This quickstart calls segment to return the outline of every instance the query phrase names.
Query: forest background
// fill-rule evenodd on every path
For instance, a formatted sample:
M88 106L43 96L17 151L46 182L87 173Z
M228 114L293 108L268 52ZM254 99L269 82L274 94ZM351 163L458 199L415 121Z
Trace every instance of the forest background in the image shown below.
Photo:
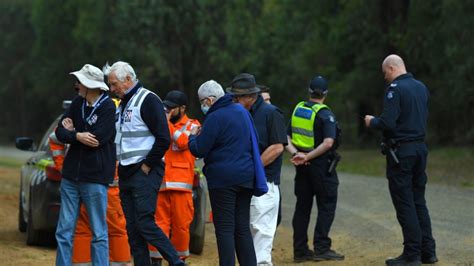
M0 0L0 81L0 143L13 143L16 136L32 136L38 140L54 118L62 112L62 100L74 98L73 79L68 73L80 69L86 62L101 67L107 62L112 63L118 60L129 62L135 69L142 83L163 98L169 90L178 89L185 91L190 99L189 109L192 116L202 118L196 93L200 83L213 78L226 88L237 73L246 72L254 74L258 83L271 87L272 103L281 108L288 119L295 104L307 98L308 83L314 75L319 74L329 79L329 92L327 103L334 111L343 130L343 145L347 147L360 147L377 143L379 134L364 129L362 117L366 114L380 114L386 85L381 70L381 62L388 54L395 53L404 58L408 70L427 85L431 92L428 143L439 146L472 146L474 142L474 58L471 53L474 47L474 1L438 0L321 0L305 1L275 0L238 0L230 1L208 0L136 0L70 0L64 1L42 0Z

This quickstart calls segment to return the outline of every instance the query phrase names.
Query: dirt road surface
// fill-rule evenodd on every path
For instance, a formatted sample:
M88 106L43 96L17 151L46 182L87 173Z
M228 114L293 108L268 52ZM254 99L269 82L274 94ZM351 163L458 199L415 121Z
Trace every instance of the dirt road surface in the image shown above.
M384 265L384 260L388 257L398 255L402 249L401 231L396 219L394 210L388 192L386 179L346 174L340 174L339 202L335 220L331 233L333 248L346 255L345 261L339 262L315 262L297 265ZM433 224L433 232L437 242L437 248L440 265L474 265L474 190L435 184L429 184L426 196ZM55 248L31 247L25 245L25 235L17 230L19 170L11 167L0 167L0 265L54 265ZM278 229L273 252L274 265L293 265L291 218L294 210L295 199L293 192L294 168L285 166L282 173L283 221ZM217 248L212 223L207 223L206 228L206 242L203 254L199 256L194 255L187 261L191 265L218 265ZM4 149L0 153L2 157L11 153L17 158L24 158L27 154L10 152ZM309 235L311 241L316 213L314 211L310 226Z

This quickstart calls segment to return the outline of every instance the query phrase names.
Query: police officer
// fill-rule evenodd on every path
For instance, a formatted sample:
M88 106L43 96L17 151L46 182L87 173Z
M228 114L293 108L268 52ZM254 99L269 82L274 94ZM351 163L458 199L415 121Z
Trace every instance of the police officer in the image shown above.
M427 160L427 148L424 142L427 120L429 91L423 83L415 79L412 74L407 73L403 60L397 55L388 55L381 65L385 80L390 83L385 94L383 111L379 118L369 115L365 115L365 126L383 131L383 143L385 148L384 152L387 157L387 175L390 193L403 234L404 242L403 253L398 257L386 260L386 265L420 265L420 261L425 264L432 264L437 262L434 240L432 234L430 218L424 195L427 178L425 171Z
M288 129L288 144L287 149L292 155L291 161L296 166L295 193L297 200L293 220L293 245L295 262L330 260L343 260L344 256L331 249L331 240L328 235L335 216L337 199L338 179L335 169L329 169L332 162L336 158L337 138L339 132L336 119L329 107L324 104L328 91L327 81L321 76L316 76L311 81L309 86L310 100L301 102L294 109ZM309 249L307 231L309 223L314 196L316 196L316 202L318 210L317 221L313 239L314 252Z

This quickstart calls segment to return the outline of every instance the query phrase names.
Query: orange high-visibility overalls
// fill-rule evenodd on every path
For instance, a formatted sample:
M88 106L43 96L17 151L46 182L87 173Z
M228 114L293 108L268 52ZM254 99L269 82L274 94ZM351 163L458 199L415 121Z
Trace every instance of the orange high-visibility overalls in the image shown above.
M126 224L119 197L118 176L116 172L113 184L109 185L108 194L107 219L109 243L109 253L110 265L120 265L131 260L131 257L127 233L125 228ZM76 227L73 246L73 265L92 265L91 260L91 254L90 250L91 246L92 233L89 226L89 222L85 206L81 204L79 216ZM66 146L58 140L53 132L49 137L49 146L51 150L55 167L58 171L62 170Z
M175 248L182 259L188 258L190 254L189 249L190 234L189 230L194 214L194 209L192 195L194 172L195 158L188 149L188 138L191 128L195 127L200 125L198 121L190 119L184 114L181 119L174 124L168 123L169 125L171 140L171 145L164 157L165 163L165 171L161 187L158 196L156 212L155 216L157 224L170 239ZM161 258L161 254L153 247L149 244L150 256L154 258Z

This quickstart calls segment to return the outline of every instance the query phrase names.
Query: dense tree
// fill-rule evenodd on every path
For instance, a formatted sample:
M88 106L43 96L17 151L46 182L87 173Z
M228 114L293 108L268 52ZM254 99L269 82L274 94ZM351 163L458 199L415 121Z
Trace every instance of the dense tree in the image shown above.
M134 66L141 81L163 98L170 89L182 89L189 95L191 112L200 117L196 92L199 84L213 78L227 88L233 76L243 71L255 74L257 82L271 86L273 102L284 110L287 117L296 102L306 98L308 81L316 74L324 75L330 80L330 93L328 101L338 117L344 130L345 143L360 145L376 139L363 127L361 116L367 113L380 113L382 106L382 96L386 85L381 74L381 62L386 55L397 52L405 59L408 69L429 86L431 93L429 142L440 144L474 144L474 126L471 121L474 114L474 89L472 77L474 58L470 53L472 48L473 1L442 0L438 1L407 0L399 1L355 0L313 1L265 0L256 1L244 0L227 1L209 0L149 0L145 1L115 0L98 1L86 0L71 0L58 3L46 0L22 1L5 0L0 2L3 15L0 19L1 40L0 45L0 78L1 116L3 124L0 130L0 138L4 143L19 135L40 135L51 120L61 112L61 100L73 97L72 80L67 74L88 62L98 66L120 60L128 61Z

